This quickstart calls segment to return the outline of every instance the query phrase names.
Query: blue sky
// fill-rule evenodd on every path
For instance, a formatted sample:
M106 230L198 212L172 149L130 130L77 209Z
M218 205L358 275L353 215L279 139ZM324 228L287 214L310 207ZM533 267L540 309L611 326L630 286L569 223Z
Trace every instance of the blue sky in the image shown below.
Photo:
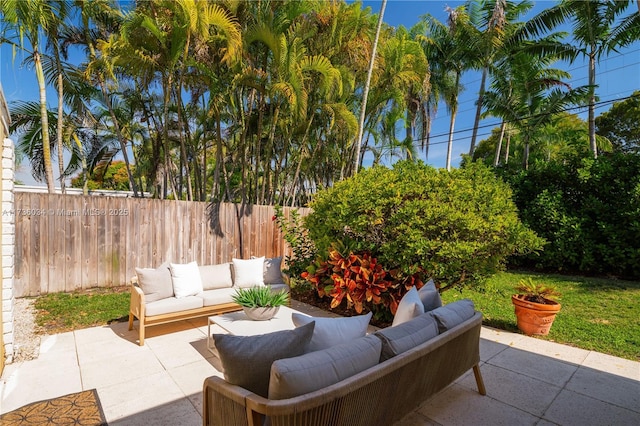
M617 53L612 53L608 58L602 58L597 67L597 91L600 101L608 101L626 97L636 90L640 90L640 42ZM18 55L14 62L11 49L4 45L0 50L0 82L9 105L16 100L38 100L37 84L34 71L19 64L22 58ZM453 145L452 162L453 167L459 164L461 153L468 153L475 109L474 103L477 97L480 81L479 73L470 72L465 74L463 81L465 88L459 99L459 111L456 121L456 132ZM445 6L455 7L465 2L461 1L418 0L388 0L384 21L393 26L403 25L408 28L416 24L422 15L429 13L442 21L446 20ZM444 167L446 157L449 116L443 105L434 120L431 137L432 144L427 160L422 153L422 159L436 167ZM587 84L587 64L581 57L572 64L557 63L556 67L568 70L573 75L569 82L574 87ZM480 140L485 138L491 133L491 129L499 124L497 119L489 118L482 122L478 134ZM28 184L36 184L29 173L29 164L24 164L17 174L17 179ZM555 1L537 1L531 12L532 16L544 9L553 5ZM363 1L364 6L370 6L375 14L380 10L381 1ZM57 101L55 91L49 90L48 101L51 106L55 106ZM610 104L606 104L596 110L596 116L610 108ZM586 109L573 111L586 119Z

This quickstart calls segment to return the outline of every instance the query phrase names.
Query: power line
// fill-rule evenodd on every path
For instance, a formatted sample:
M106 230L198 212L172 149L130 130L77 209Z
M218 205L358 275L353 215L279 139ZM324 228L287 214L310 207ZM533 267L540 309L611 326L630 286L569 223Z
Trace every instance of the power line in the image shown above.
M599 108L616 102L622 101L640 96L631 94L631 95L594 103L595 108ZM433 135L429 135L430 142L429 145L439 145L447 143L449 141L435 142L431 142L431 139L442 137L449 136L449 132ZM517 120L506 121L506 123L510 123L522 121L535 117L546 115L552 115L549 113L543 113L521 118ZM567 112L584 108L588 108L588 104L584 105L580 105L566 108L559 112ZM478 126L478 129L482 129L490 127L495 127L501 125L503 122L496 122ZM465 133L466 132L470 132L474 129L472 127L454 131L453 134ZM417 147L427 140L426 138L422 138L414 141L413 145ZM463 138L454 138L453 141L465 140ZM490 135L492 133L486 133L478 136Z

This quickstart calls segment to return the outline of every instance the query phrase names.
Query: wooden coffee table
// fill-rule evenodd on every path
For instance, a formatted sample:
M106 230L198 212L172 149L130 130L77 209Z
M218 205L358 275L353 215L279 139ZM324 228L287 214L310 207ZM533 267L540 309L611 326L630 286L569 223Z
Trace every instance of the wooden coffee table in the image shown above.
M231 334L242 336L248 336L259 335L282 330L291 330L295 328L292 318L293 313L305 314L285 306L281 306L277 313L272 319L264 321L257 321L249 319L243 311L239 311L208 317L207 344L207 349L216 355L212 342L211 333L211 325L216 324Z

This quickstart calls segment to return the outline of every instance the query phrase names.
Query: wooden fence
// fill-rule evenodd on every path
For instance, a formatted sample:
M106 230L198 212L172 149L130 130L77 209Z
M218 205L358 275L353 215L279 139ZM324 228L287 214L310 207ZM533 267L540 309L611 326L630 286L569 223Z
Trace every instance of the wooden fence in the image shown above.
M55 292L65 292L96 287L124 286L135 273L135 267L157 267L163 262L184 263L196 261L200 264L214 264L252 256L280 256L290 254L273 218L275 210L270 206L243 206L232 204L221 204L212 214L208 203L112 197L87 196L15 192L15 211L2 214L15 214L16 238L16 254L14 292L16 297L31 296ZM291 209L283 208L285 216L289 217ZM307 214L309 209L298 209L301 214Z

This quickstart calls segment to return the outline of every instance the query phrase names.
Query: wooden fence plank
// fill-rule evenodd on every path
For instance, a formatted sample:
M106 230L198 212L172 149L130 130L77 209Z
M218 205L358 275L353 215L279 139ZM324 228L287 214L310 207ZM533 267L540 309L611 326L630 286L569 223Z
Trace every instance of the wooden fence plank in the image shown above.
M252 256L280 256L289 252L272 217L275 210L270 206L253 206L238 221L237 212L242 213L241 206L225 203L219 206L219 224L221 235L211 228L208 213L208 203L96 196L26 193L15 193L16 234L15 293L17 297L34 296L50 292L124 285L135 273L135 267L157 267L163 262L185 263L196 260L200 265L227 262L234 258L248 258ZM285 215L290 215L290 208L284 208ZM300 209L301 214L307 214L308 209ZM238 227L239 222L243 228L241 233ZM240 234L243 238L241 252Z

